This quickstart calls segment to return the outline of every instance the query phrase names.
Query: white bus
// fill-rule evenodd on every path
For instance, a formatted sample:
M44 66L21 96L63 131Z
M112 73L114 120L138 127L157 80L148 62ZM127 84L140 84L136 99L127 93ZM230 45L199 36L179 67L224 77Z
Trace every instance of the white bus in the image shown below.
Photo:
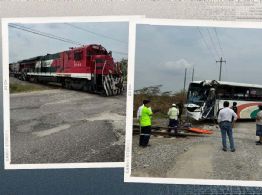
M196 120L212 119L216 119L219 109L223 108L223 102L227 100L230 104L230 108L233 104L233 102L237 102L237 111L238 119L254 119L258 111L258 105L262 105L262 85L251 84L230 82L219 81L213 80L206 80L202 81L194 81L189 84L188 92L187 97L187 104L185 105L187 109L187 116Z

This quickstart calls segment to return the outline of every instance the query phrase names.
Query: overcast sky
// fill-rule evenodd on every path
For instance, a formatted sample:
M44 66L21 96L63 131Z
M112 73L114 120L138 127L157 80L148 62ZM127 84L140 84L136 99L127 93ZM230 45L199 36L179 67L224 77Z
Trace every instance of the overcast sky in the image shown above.
M195 68L194 80L214 79L218 80L219 74L219 63L215 63L221 56L226 59L226 64L223 63L222 74L222 80L227 81L262 84L262 29L246 29L193 27L168 26L145 25L141 24L137 26L137 34L135 66L135 89L140 89L149 86L163 84L162 91L178 91L183 89L185 67L187 67L187 87L192 78L192 69Z
M94 33L87 32L68 25L61 23L37 24L15 24L22 26L33 29L38 31L55 35L61 37L69 39L86 45L91 44L100 44L106 48L107 50L111 50L114 58L117 60L124 58L128 58L126 54L118 53L115 52L119 52L128 53L128 22L101 22L99 23L69 23L78 27L83 28ZM10 62L14 62L28 58L34 57L40 55L45 55L48 53L52 54L58 52L67 50L71 47L75 47L79 46L71 43L67 43L60 41L37 35L32 33L9 27L9 48ZM96 36L95 34L101 34Z

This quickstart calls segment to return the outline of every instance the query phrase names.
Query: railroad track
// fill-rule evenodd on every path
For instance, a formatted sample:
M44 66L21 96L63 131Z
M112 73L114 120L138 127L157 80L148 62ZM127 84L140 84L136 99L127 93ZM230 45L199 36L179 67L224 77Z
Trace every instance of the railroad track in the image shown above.
M204 134L188 132L188 130L184 128L178 128L178 133L176 134L173 132L168 132L168 129L170 128L166 127L152 126L151 133L151 134L155 136L170 137L180 137L195 136L199 136L203 137L204 136L209 136L205 134ZM140 129L139 125L133 125L133 135L137 135L140 134Z

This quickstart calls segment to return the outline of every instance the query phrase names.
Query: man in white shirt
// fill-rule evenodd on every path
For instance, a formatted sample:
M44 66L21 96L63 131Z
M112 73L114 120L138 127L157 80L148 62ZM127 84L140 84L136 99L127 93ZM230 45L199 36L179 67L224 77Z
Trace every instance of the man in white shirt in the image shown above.
M144 107L145 100L143 100L143 104L138 108L137 113L137 120L140 121L141 112L143 107Z
M235 148L234 144L232 128L232 119L233 117L233 122L237 120L237 115L233 110L229 108L229 102L227 101L225 101L223 105L225 107L219 111L218 117L218 121L221 131L222 139L223 151L227 151L226 136L227 134L229 139L231 152L235 152Z

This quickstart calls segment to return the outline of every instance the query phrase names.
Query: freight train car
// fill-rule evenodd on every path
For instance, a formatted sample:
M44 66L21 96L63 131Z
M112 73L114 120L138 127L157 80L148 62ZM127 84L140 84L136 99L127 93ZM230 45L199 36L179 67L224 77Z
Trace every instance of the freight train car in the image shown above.
M74 89L103 94L109 96L121 94L123 90L123 79L120 64L114 62L111 50L109 53L102 45L93 44L75 48L70 48L69 50L53 54L48 54L44 56L38 56L33 58L22 60L18 62L10 64L9 67L10 73L21 80L45 83L52 82L61 83L63 87L70 89Z

